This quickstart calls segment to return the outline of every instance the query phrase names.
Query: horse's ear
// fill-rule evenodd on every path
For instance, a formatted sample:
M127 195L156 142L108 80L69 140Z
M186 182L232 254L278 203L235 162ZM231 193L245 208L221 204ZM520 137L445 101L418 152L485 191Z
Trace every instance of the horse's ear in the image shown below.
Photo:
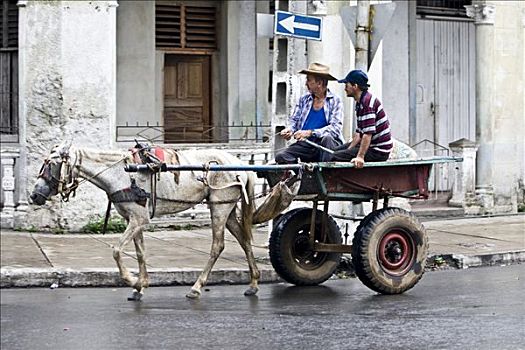
M64 156L68 154L73 140L69 139L64 141L59 145L58 150L59 154L62 156Z

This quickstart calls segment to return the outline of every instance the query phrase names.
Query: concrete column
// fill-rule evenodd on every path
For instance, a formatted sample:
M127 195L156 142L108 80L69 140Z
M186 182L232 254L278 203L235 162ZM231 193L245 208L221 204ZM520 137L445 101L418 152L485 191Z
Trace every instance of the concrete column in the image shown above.
M256 92L257 78L257 60L256 55L257 51L256 28L256 1L247 1L245 2L240 2L239 16L239 46L238 53L239 57L238 66L238 75L239 79L238 83L239 109L239 120L245 125L254 125L256 122L256 106L257 96ZM255 138L255 127L235 129L238 138L247 138L251 139Z
M19 112L19 155L16 188L18 199L18 204L14 216L14 220L13 227L19 227L26 219L26 215L28 208L27 181L28 183L26 137L26 116L25 90L22 86L24 80L24 70L20 67L25 67L26 31L25 29L27 25L26 18L26 9L27 1L20 0L16 3L19 9L19 70L18 74L19 84L19 100L18 104Z
M474 142L463 138L448 144L453 153L453 156L463 158L463 162L457 163L454 183L452 191L452 197L449 201L449 205L457 207L463 207L466 211L475 204L475 190L476 168L476 153L478 149L478 145Z
M323 18L323 22L322 37L322 41L311 40L307 40L307 64L318 62L329 66L331 74L335 77L339 79L345 76L354 63L353 59L354 55L350 53L351 49L351 41L346 32L342 23L340 12L341 8L348 4L343 1L322 1L310 0L308 3L308 14ZM342 99L344 109L343 124L343 134L347 140L351 134L353 109L353 99L345 97L344 84L340 84L336 82L329 82L328 88Z
M287 121L301 95L305 92L304 80L296 73L307 66L305 54L306 44L304 39L298 39L279 36L274 37L272 97L272 148L274 153L286 146L286 142L279 136L275 134L287 126ZM276 0L276 9L286 11L305 14L307 9L306 2L297 0L284 1Z
M256 123L259 125L269 125L271 122L271 116L269 112L268 97L269 73L270 67L269 44L269 38L264 36L262 37L257 37L256 58L256 87L257 91L256 116ZM271 128L257 128L257 141L268 141L271 136ZM256 12L261 13L268 14L269 10L269 1L260 2L256 2Z
M476 170L476 194L485 213L492 213L494 206L493 170L494 158L494 147L493 143L494 135L494 117L492 112L493 96L493 90L494 44L494 30L495 8L493 5L488 5L483 1L473 1L472 5L466 7L468 16L474 18L476 29L476 135L479 146L477 157Z
M332 68L328 62L325 62L325 57L324 53L330 49L326 45L327 41L331 38L329 36L324 34L328 33L332 34L330 28L327 28L327 18L328 10L327 6L324 1L309 1L307 8L309 15L313 15L318 17L322 17L323 22L322 35L322 41L311 40L307 40L307 49L308 55L307 60L308 64L315 62L322 63L328 65ZM334 52L332 52L333 57L334 56L338 55Z

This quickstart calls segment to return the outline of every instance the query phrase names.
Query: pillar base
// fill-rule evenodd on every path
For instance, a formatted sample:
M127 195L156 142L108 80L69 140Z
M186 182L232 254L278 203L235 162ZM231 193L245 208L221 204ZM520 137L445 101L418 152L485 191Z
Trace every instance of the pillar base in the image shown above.
M477 187L475 193L477 204L479 208L478 215L494 214L494 191L491 185L484 187Z
M8 208L4 207L0 215L0 227L3 228L13 228L14 226L14 208Z

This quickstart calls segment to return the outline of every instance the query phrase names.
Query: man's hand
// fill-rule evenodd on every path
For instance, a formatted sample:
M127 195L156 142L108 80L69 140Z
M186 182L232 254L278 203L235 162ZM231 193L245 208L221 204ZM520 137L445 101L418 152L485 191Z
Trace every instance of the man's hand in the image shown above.
M281 137L282 137L286 140L290 140L293 135L291 129L287 128L285 129L283 129L280 133Z
M300 141L301 140L305 139L311 136L312 136L313 133L312 130L299 130L295 132L294 135L293 135L295 139Z
M354 163L355 167L358 168L363 168L365 162L363 158L364 157L357 156L351 160L351 163Z

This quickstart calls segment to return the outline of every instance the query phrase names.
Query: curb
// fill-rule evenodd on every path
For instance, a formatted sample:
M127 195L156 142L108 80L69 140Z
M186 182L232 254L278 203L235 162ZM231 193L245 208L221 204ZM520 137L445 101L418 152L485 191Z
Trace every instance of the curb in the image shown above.
M120 277L118 270L112 268L90 269L50 268L1 268L0 275L0 288L13 288L42 287L47 288L56 283L60 287L126 287L127 285ZM148 271L150 286L192 285L197 279L202 270L180 268L182 269L152 269ZM208 278L207 285L222 284L248 284L250 280L249 269L213 269ZM259 282L264 283L278 282L283 281L272 268L266 269L260 269L261 276ZM134 273L138 273L138 270L129 269Z
M478 267L500 265L509 265L516 264L525 263L525 250L520 251L500 253L494 253L471 256L462 255L458 254L452 254L452 259L458 261L458 268L463 269L474 267Z
M48 288L55 283L60 287L126 287L127 285L120 277L118 269L114 268L84 269L56 268L0 268L0 288L18 288L39 287ZM447 261L454 261L454 268L463 269L499 265L508 265L525 263L525 249L521 251L475 255L448 254L431 256L427 259L427 263L439 256ZM148 269L150 286L161 286L190 285L194 284L202 270L186 268L172 269L166 268L162 269ZM208 279L207 285L228 284L248 284L250 280L249 270L241 268L229 268L212 270ZM264 283L283 282L273 268L260 268L261 276L259 282ZM139 272L135 269L130 269L134 274Z

